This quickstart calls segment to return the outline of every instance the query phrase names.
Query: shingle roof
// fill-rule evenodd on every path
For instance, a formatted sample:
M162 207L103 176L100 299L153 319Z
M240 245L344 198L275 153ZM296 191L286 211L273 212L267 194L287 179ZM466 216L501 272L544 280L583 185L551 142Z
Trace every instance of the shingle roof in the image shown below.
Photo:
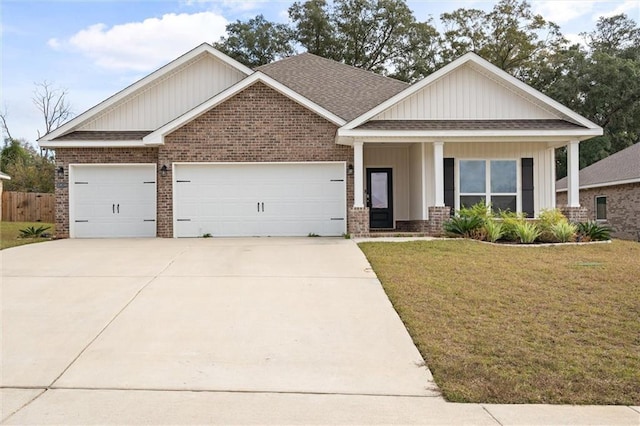
M408 87L407 83L327 59L308 53L304 53L258 67L258 70L347 121L352 120L395 95Z
M153 131L75 131L55 138L55 140L64 140L75 141L79 140L86 141L124 141L141 140Z
M637 143L632 146L611 155L591 165L586 167L579 172L579 181L580 187L591 185L597 185L635 179L640 179L640 143ZM566 177L556 181L556 189L567 189L567 179Z
M359 130L467 130L572 130L584 128L581 126L564 120L554 119L538 119L530 120L520 119L518 120L374 120L364 123L356 128Z

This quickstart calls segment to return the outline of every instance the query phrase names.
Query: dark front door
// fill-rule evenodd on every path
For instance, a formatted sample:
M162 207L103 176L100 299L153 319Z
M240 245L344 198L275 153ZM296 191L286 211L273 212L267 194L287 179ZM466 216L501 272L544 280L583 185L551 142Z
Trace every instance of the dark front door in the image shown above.
M393 209L392 186L392 169L388 168L371 168L367 170L367 204L370 210L370 228L393 228Z

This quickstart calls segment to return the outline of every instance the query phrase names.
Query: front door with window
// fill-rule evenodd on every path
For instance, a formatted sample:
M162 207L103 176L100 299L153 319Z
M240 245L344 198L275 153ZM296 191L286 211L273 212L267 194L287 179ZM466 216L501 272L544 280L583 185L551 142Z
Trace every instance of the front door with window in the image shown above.
M393 218L392 178L392 168L369 168L367 171L367 202L370 212L370 228L393 228L394 223Z

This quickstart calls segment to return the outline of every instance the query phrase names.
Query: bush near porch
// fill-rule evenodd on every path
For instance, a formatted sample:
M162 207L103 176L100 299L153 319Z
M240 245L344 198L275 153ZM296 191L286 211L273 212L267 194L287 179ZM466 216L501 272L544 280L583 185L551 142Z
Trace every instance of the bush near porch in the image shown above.
M557 209L549 209L541 211L536 220L528 219L523 214L506 211L495 212L482 201L468 208L463 208L457 211L456 215L442 225L447 236L470 238L483 241L517 243L521 244L582 242L610 240L610 234L614 230L605 225L592 221L584 223L570 223L566 217Z
M487 245L459 239L400 243L370 242L360 244L447 400L459 402L496 403L609 404L640 405L640 267L640 243L616 240L609 244L533 247L526 249L503 245Z

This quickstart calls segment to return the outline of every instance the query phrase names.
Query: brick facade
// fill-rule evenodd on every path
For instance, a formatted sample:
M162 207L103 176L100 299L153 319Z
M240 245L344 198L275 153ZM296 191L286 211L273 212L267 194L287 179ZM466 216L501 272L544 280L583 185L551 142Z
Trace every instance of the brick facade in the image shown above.
M629 184L587 189L580 189L580 203L582 207L586 208L587 220L595 220L595 199L598 195L607 197L607 219L605 222L615 230L611 235L616 238L638 240L640 229L640 183ZM567 192L558 192L556 198L558 206L566 205L567 201Z
M432 206L428 208L429 217L427 233L431 236L437 237L444 235L444 223L451 218L451 207L443 206L445 207L438 207Z
M165 145L158 147L158 165L166 165L170 171L174 162L271 162L344 161L353 164L353 148L334 144L337 126L265 85L258 82L165 137ZM158 237L169 237L173 236L172 221L172 194L171 177L170 173L158 181ZM347 175L347 206L353 205L353 175Z
M165 177L158 173L157 182L157 237L173 237L172 163L177 162L293 162L316 161L343 161L353 164L353 150L349 146L335 145L336 126L262 83L256 83L220 105L178 129L165 138L165 144L157 148L56 148L56 168L63 166L65 176L56 176L56 223L57 237L69 237L69 211L68 176L69 164L102 163L156 163L159 172L164 164L169 169ZM353 175L347 175L347 207L353 204Z
M348 225L347 232L353 237L367 237L369 234L369 225L370 221L369 216L369 208L365 207L350 207L348 210Z

